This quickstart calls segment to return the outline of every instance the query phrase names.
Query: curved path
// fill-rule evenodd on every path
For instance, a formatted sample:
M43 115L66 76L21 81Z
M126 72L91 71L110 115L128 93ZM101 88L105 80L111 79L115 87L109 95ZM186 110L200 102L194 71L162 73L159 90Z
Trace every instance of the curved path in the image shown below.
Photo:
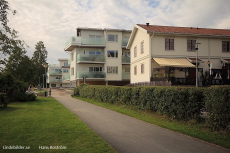
M186 136L163 128L144 122L139 120L116 112L102 107L98 106L79 100L72 98L69 93L64 90L52 89L52 96L58 101L75 114L88 126L97 134L102 138L120 153L230 153L230 151L202 141L192 138Z

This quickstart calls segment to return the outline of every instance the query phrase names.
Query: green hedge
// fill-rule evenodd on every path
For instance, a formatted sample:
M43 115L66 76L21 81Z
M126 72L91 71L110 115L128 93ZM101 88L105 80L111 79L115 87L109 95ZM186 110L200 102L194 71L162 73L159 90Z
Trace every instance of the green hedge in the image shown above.
M208 122L214 130L222 130L226 131L226 130L230 132L230 86L214 86L209 88L204 92L206 105L209 117L207 121L209 121Z
M101 86L86 85L75 88L74 92L74 96L79 96L85 98L94 99L101 102L104 102L120 104L133 105L137 106L141 109L145 110L149 110L155 112L159 112L169 117L170 117L182 120L186 120L199 117L200 111L204 106L203 100L203 95L201 91L196 88L186 88L164 87L130 87L108 86Z
M133 105L138 106L140 109L154 112L158 112L163 115L180 120L188 120L193 119L200 120L201 109L206 108L208 111L208 116L206 119L208 123L213 129L218 130L230 130L230 86L215 86L207 88L185 87L162 87L158 86L152 87L130 87L108 86L84 85L75 88L74 92L74 96L77 96L85 98L94 99L101 102L105 102L118 104Z

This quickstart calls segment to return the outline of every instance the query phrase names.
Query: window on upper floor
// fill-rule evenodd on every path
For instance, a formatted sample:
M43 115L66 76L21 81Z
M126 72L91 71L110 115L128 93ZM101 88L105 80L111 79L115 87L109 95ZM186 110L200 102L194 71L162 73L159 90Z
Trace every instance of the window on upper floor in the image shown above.
M135 46L134 49L134 57L137 57L137 46Z
M144 72L144 64L142 62L141 67L141 74L145 73Z
M165 50L174 50L174 39L170 39L166 38L165 41Z
M144 53L144 39L140 44L140 48L141 54Z
M118 36L119 35L109 34L107 36L107 41L112 42L118 42Z
M107 53L107 57L114 58L118 58L118 51L114 50L108 50Z
M64 62L64 66L69 66L68 63L69 62Z
M107 69L107 73L114 74L118 74L118 66L108 66Z
M135 64L134 69L134 75L137 75L137 66Z
M103 54L99 51L89 51L89 54L92 55L101 55Z
M123 56L127 56L130 57L130 52L123 52Z
M130 68L125 68L125 72L130 72Z
M57 73L61 73L62 72L61 69L55 69L56 74Z
M195 51L196 50L195 46L196 40L187 40L187 50L190 51Z
M230 52L230 41L222 41L222 52Z
M68 69L63 69L63 73L68 73Z
M89 72L101 72L102 71L102 67L89 67Z

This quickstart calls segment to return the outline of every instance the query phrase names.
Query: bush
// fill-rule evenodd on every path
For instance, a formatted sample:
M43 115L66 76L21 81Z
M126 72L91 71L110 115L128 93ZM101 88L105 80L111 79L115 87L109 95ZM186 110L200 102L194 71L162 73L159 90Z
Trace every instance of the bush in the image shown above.
M207 107L208 115L209 116L208 121L207 121L214 130L221 130L228 131L228 130L230 123L230 86L212 86L214 87L206 88L208 89L204 91L206 107Z

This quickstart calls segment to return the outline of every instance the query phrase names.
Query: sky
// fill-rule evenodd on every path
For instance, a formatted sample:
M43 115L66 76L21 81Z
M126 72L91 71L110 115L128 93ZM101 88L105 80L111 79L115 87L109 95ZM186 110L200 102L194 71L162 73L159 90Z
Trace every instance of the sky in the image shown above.
M230 0L8 0L11 8L12 9L17 11L16 15L8 14L9 26L19 32L18 35L20 40L24 40L29 47L26 48L28 57L32 57L37 42L43 41L48 53L47 63L52 64L57 64L59 58L69 58L69 54L64 51L65 42L71 37L76 35L76 27L103 28L110 28L132 30L135 24L143 24L150 23L150 25L176 26L187 27L213 28L220 29L230 29Z

